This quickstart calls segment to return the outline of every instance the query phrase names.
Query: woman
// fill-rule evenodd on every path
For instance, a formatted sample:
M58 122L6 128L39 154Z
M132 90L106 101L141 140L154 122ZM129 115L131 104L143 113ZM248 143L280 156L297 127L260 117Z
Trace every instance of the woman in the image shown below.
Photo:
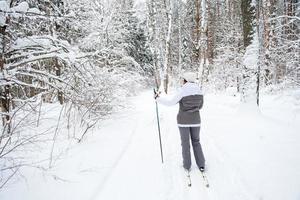
M192 170L191 169L190 138L191 138L196 164L202 173L205 169L205 160L200 142L200 124L201 122L199 110L203 107L203 95L199 87L196 82L197 78L196 74L191 72L187 72L182 75L182 86L179 90L171 99L163 97L156 95L156 101L161 104L168 106L171 106L179 103L179 111L177 117L177 123L179 128L181 139L182 150L183 162L183 167L188 171Z

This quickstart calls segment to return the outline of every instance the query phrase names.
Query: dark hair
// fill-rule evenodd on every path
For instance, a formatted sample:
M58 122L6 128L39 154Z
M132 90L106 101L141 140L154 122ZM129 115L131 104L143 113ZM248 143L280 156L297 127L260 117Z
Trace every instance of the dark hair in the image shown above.
M186 83L189 82L185 79L183 79L185 84Z

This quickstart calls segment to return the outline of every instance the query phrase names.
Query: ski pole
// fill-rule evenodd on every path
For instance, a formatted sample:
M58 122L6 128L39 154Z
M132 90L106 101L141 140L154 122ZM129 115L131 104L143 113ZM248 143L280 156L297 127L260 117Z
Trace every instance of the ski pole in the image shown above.
M159 138L160 146L161 158L163 164L163 154L162 145L161 136L160 125L159 120L158 105L156 101L155 100L156 105L156 109L157 121L158 128ZM156 91L157 90L153 89L154 91L154 95L157 95Z

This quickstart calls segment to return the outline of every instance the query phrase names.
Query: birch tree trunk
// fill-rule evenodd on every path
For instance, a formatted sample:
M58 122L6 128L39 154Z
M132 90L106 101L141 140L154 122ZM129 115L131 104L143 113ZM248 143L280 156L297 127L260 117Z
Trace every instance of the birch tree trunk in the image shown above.
M148 2L149 18L149 23L151 32L150 33L150 41L152 54L154 55L153 58L152 64L154 68L154 76L156 87L159 88L161 84L160 73L160 71L158 63L158 59L157 44L157 36L155 15L157 11L155 5L154 0L150 0L150 2Z
M165 0L165 7L167 15L168 24L168 28L166 38L165 52L164 67L164 74L163 72L164 80L164 89L165 93L168 93L169 80L170 68L169 60L170 56L170 40L172 28L172 10L170 2L170 0L168 0L168 6Z
M196 50L195 54L196 56L195 60L198 65L201 61L201 46L200 42L201 34L201 12L200 14L201 8L201 0L195 0L195 10L196 8L195 17L195 25L194 34L195 40L194 38Z
M262 45L262 41L261 34L262 36L261 25L261 19L260 21L261 15L261 2L260 0L256 0L256 6L257 6L256 10L257 32L258 36L258 40L259 44L258 43L259 49L259 55L261 55ZM256 100L257 106L259 106L260 92L260 82L261 64L262 64L261 60L261 56L259 56L257 66L257 76L256 81L257 79L256 90Z
M182 30L181 32L182 27L181 16L182 16L179 10L178 29L178 69L177 71L181 72L182 70L182 51L183 47L182 42Z
M199 69L200 73L199 75L201 79L201 87L203 86L205 78L205 73L207 65L207 57L208 51L207 53L208 47L208 36L207 17L207 1L205 0L201 0L201 7L200 5L202 17L201 18L201 29L200 42L199 47L200 45L200 67Z

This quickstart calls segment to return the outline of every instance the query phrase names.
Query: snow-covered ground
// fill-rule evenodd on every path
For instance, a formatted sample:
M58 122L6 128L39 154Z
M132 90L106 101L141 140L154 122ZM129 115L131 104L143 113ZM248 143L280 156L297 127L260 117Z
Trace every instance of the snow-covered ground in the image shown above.
M136 97L131 98L131 109L114 114L109 120L104 120L94 132L82 143L69 150L51 171L45 172L31 168L22 168L22 174L27 178L4 188L0 193L0 200L116 200L120 199L141 200L185 200L189 199L222 200L300 200L300 194L300 102L292 96L263 96L260 111L254 106L246 104L240 104L238 96L206 94L204 107L201 113L202 117L201 140L207 163L207 173L211 188L205 188L195 163L191 174L192 188L187 187L187 181L182 169L180 138L175 119L178 107L159 106L164 157L165 163L161 164L155 109L151 91L147 91Z

